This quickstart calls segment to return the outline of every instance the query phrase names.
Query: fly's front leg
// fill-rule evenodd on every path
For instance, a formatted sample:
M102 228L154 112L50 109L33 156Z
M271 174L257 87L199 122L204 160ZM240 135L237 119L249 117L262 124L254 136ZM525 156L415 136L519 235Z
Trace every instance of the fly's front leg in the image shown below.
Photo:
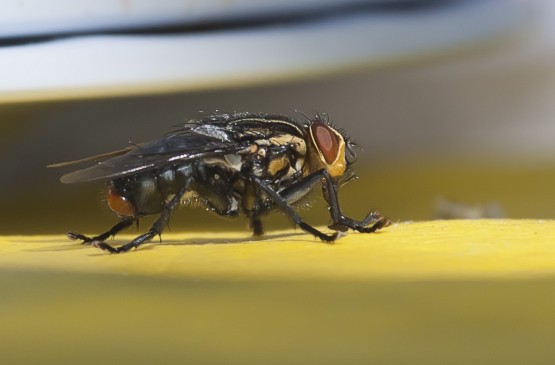
M306 232L310 233L315 236L326 242L334 242L338 235L338 231L330 235L324 233L303 221L302 219L290 204L285 197L281 195L275 191L263 181L256 177L253 177L253 181L263 190L278 207L285 213L302 229Z
M188 191L193 179L189 178L185 184L180 190L167 204L157 220L155 221L147 232L137 237L130 242L122 246L115 248L104 242L101 242L95 245L96 246L111 253L120 253L129 251L132 248L137 248L142 244L149 241L156 236L160 236L164 228L168 223L172 212L178 204L179 205L184 194Z
M326 170L322 170L322 176L326 183L323 187L324 195L328 201L330 214L333 221L333 223L328 226L331 229L338 231L346 231L349 229L364 233L371 233L376 231L391 224L391 221L387 218L376 212L371 212L362 220L356 220L344 216L340 208L338 198L337 188L328 172Z
M331 229L344 232L350 229L365 233L370 233L378 230L391 224L390 220L375 212L368 214L364 219L360 221L345 217L341 211L338 200L337 189L332 178L326 170L322 169L307 176L297 183L279 192L280 196L284 197L289 203L293 203L301 198L316 185L321 184L324 179L326 184L322 186L325 197L329 205L330 214L333 221L328 227Z
M66 233L67 237L73 240L82 240L82 244L86 244L95 245L99 243L103 242L110 237L114 236L122 230L130 226L134 222L136 222L138 218L126 218L116 224L107 231L98 235L93 237L89 237L79 233L71 232Z

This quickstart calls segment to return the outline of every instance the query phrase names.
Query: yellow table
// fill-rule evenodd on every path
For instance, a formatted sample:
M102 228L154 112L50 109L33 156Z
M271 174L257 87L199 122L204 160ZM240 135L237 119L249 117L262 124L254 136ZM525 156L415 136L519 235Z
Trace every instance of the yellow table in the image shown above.
M81 246L60 236L0 236L0 364L104 364L108 363L281 364L551 364L555 359L555 221L523 220L475 220L397 223L376 234L367 235L352 233L332 245L323 244L297 230L272 232L262 241L249 241L248 233L204 233L196 232L164 234L164 241L121 255L110 255L94 248ZM123 242L132 236L121 236L114 243Z

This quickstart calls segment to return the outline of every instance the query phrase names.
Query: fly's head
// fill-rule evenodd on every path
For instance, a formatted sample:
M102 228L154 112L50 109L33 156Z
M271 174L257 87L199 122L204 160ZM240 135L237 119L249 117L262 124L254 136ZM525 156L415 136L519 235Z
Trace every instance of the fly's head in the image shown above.
M309 123L307 132L308 156L308 173L311 173L325 168L332 178L337 181L342 177L348 169L350 165L356 161L355 146L345 134L335 128L321 118L317 118Z

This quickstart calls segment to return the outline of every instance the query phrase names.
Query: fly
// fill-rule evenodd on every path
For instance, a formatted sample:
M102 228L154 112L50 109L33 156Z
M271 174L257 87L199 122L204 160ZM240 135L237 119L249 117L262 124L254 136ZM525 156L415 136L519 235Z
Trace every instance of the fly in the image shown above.
M161 235L170 218L172 212L178 205L194 201L221 216L232 217L243 215L247 217L254 235L259 236L264 233L261 217L274 210L281 210L303 230L326 242L334 242L340 233L350 229L365 233L374 232L390 224L388 219L375 212L370 213L362 220L354 220L343 215L338 200L338 189L350 173L350 168L356 159L354 145L345 134L330 124L326 114L299 121L279 115L244 113L221 113L187 121L172 132L158 139L113 152L74 161L56 164L48 167L60 167L86 162L96 162L92 166L69 173L60 178L63 183L102 181L106 183L106 203L120 217L120 221L104 233L91 237L72 232L67 233L68 237L113 253L125 252ZM322 232L304 221L292 206L316 186L320 186L328 204L332 222L328 227L335 232L330 234ZM159 215L147 232L117 248L104 241L146 216L155 214Z

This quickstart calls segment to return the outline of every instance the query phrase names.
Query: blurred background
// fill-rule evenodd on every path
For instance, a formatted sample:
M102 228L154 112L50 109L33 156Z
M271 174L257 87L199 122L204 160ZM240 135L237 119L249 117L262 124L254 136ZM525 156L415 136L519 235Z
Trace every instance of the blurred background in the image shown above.
M309 275L286 279L259 277L172 275L172 271L192 249L205 253L207 272L215 266L237 265L253 273L263 264L247 251L256 248L285 268L302 266L309 259L301 254L289 260L278 254L284 243L231 247L229 258L209 254L214 245L184 245L178 254L160 248L113 256L65 240L66 230L98 234L118 220L104 204L102 183L63 185L58 178L71 169L46 169L46 165L103 153L157 137L202 111L243 111L287 114L325 112L362 147L355 169L360 177L339 191L344 213L357 218L376 208L395 221L480 217L555 218L555 122L555 2L545 0L83 0L3 0L0 17L0 234L55 234L49 237L4 237L0 275L0 362L8 364L54 364L153 363L152 359L164 359L164 363L221 364L553 364L554 278L540 276L552 269L541 265L522 278L519 265L542 254L541 241L526 243L522 235L512 243L492 234L492 242L470 242L452 252L463 266L486 261L494 275L498 267L515 265L515 274L489 280L485 277L448 279L439 274L429 280L382 275L360 280L342 279L341 273L351 268L349 260L361 251L344 244L350 255L338 255L330 264L330 280ZM172 231L236 229L251 237L244 220L226 221L199 210L182 208L173 215ZM433 264L450 251L436 252L424 241L425 231L412 242L391 242L408 248L392 268L419 266L407 256L416 249ZM301 211L311 224L325 224L329 219L325 204L315 196L313 209ZM388 265L389 252L364 235L374 255L367 265ZM279 214L264 220L268 228L292 227L285 217ZM328 251L329 247L309 242L298 250ZM508 248L508 255L490 256L492 247ZM521 222L511 222L507 231L516 231ZM446 231L438 230L432 239L441 240ZM69 252L74 254L66 265L59 265Z
M396 221L441 218L511 217L555 218L555 201L550 190L555 183L555 102L555 3L545 0L401 0L203 1L37 1L8 1L0 15L0 203L0 234L62 233L70 229L94 233L111 225L116 219L103 204L103 184L62 185L58 177L72 169L46 169L47 164L77 159L125 147L129 141L137 143L157 137L201 111L244 111L295 115L294 109L308 113L327 112L335 123L346 130L362 148L355 169L360 177L340 191L345 213L358 218L376 208ZM172 229L212 227L245 230L246 221L223 221L199 210L181 209L172 220ZM328 216L324 205L316 200L312 209L302 214L315 224L326 224ZM268 218L269 227L290 225L284 217Z

